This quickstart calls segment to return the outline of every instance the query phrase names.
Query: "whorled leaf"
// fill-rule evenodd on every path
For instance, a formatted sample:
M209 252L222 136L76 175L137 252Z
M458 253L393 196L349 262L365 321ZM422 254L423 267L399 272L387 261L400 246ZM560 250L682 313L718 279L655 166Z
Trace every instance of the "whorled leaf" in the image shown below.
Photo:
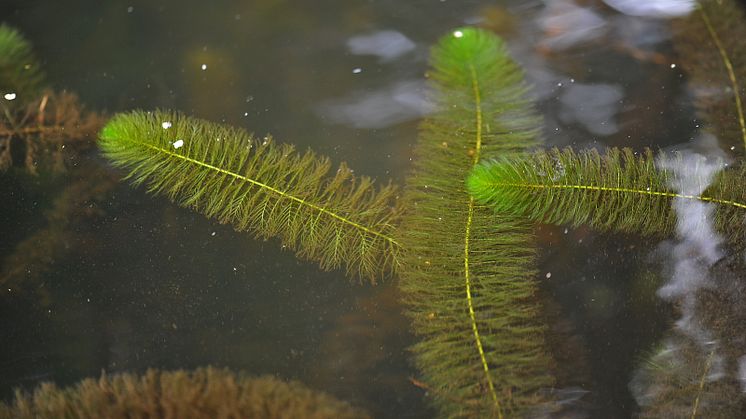
M421 385L429 389L444 417L504 417L525 413L527 408L544 400L541 390L552 385L551 362L544 343L545 327L539 319L540 307L535 297L535 250L531 225L518 217L496 213L475 203L465 190L464 181L471 168L484 159L521 153L534 144L540 121L527 99L521 71L508 56L502 41L491 33L473 27L454 31L442 39L432 51L430 79L437 111L421 124L414 169L407 182L405 197L407 208L398 236L404 248L400 285L407 310L420 341L414 348L417 364L423 375Z
M468 188L477 201L493 208L496 212L524 216L532 220L551 224L588 225L602 231L632 232L647 235L668 235L676 229L676 213L672 205L674 200L690 200L716 204L715 227L733 242L743 239L746 210L746 187L743 182L746 166L742 165L726 168L715 175L710 186L704 183L702 193L688 193L685 184L701 180L682 177L664 168L672 165L685 165L680 154L654 156L651 150L638 154L629 149L610 149L603 155L594 150L578 152L569 149L545 151L529 156L499 158L476 167L467 181Z
M12 99L0 98L5 104L26 103L36 98L43 86L44 76L40 66L33 53L30 43L15 29L3 24L0 28L0 96L11 95Z
M391 185L377 187L370 178L353 176L352 172L344 163L332 173L330 160L310 152L297 153L292 145L274 143L271 138L256 139L243 130L185 116L178 113L157 111L152 113L136 112L115 115L100 133L100 147L113 164L129 171L128 177L136 184L148 183L148 191L164 195L183 206L192 208L223 223L230 223L238 230L249 230L264 238L279 237L284 245L294 250L300 257L318 262L323 269L344 267L348 274L373 281L394 271L398 264L399 245L391 236L399 217L396 201L396 188Z

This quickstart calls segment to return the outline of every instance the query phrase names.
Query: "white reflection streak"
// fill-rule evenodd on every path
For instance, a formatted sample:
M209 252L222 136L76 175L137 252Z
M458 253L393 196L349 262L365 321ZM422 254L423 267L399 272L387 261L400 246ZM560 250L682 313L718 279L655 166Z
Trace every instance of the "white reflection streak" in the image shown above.
M677 215L677 231L679 240L672 249L673 274L671 278L658 292L659 297L669 301L677 300L681 302L682 317L676 324L678 328L704 345L710 338L710 333L697 323L695 307L697 291L711 285L708 271L713 264L724 256L719 249L723 239L714 229L712 222L714 216L715 204L688 199L675 198L672 205ZM717 173L725 167L721 160L712 161L697 153L683 153L680 159L661 159L658 164L659 168L673 173L673 184L669 185L677 192L684 195L699 195L708 187Z
M383 30L371 34L352 37L347 42L347 47L352 54L359 55L373 55L378 56L381 62L387 62L395 59L415 49L416 44L399 32L391 30Z
M335 123L351 126L357 128L382 128L406 121L419 118L433 111L433 105L425 98L426 84L422 81L406 81L397 83L391 87L381 90L362 94L358 93L349 98L336 100L321 104L316 108L319 114Z
M618 125L615 120L616 115L620 109L623 96L623 90L620 86L607 84L589 84L571 83L559 98L562 105L559 114L560 119L565 123L577 122L582 125L590 132L597 135L610 135L618 132Z
M694 10L696 2L692 0L602 0L609 6L625 14L636 16L640 16L658 18L670 18L684 16L689 14Z
M713 333L702 322L697 311L697 296L700 289L715 286L710 276L710 268L724 256L720 250L723 239L714 229L713 220L715 204L689 199L676 198L672 204L677 216L677 240L673 243L662 243L663 255L670 255L672 267L670 280L656 292L663 300L679 302L682 317L675 323L679 336L674 335L665 340L663 348L651 358L651 364L666 365L666 371L654 372L642 367L637 370L629 387L640 406L649 406L660 393L666 391L665 387L649 374L677 374L690 368L686 342L695 341L701 352L697 355L707 369L705 379L714 382L725 375L725 360L722 355L717 353L718 343L713 337ZM670 186L674 191L683 195L699 195L709 186L717 173L726 166L722 158L710 158L691 152L683 152L680 158L658 159L658 168L670 172L672 180ZM720 154L719 150L707 154ZM682 335L690 339L682 339Z
M598 14L587 8L577 6L574 2L566 0L553 0L547 2L547 6L536 21L546 36L540 43L540 47L552 50L563 50L598 38L604 35L607 29L605 20Z

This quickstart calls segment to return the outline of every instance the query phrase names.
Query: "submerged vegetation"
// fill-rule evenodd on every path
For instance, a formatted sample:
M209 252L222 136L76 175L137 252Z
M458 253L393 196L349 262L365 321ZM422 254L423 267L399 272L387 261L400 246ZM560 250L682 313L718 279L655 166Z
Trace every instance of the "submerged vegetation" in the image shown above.
M413 167L403 190L356 175L344 163L335 169L327 158L233 128L169 111L117 113L104 125L99 114L85 112L74 95L43 90L43 76L26 40L4 25L0 31L0 86L21 100L4 102L0 122L0 172L20 166L30 173L73 167L73 184L58 194L47 217L48 225L21 242L0 273L2 287L23 288L23 282L49 268L79 229L76 221L94 214L113 188L112 177L75 160L92 146L91 135L101 127L99 146L105 156L135 184L213 219L265 239L277 238L301 258L317 262L322 269L344 269L348 276L372 282L397 276L403 304L419 342L412 349L421 376L411 378L413 384L428 391L443 417L519 417L546 414L563 407L556 400L558 381L537 280L535 223L586 225L599 230L665 237L677 231L677 202L690 201L714 206L714 226L736 247L744 241L743 223L746 206L743 162L727 166L721 161L688 161L685 156L612 149L606 152L562 150L536 151L542 122L528 97L521 69L510 59L502 41L492 33L471 27L447 34L431 51L430 83L435 110L421 125ZM252 379L213 369L201 369L191 373L150 371L141 377L125 374L85 381L67 390L47 383L30 395L19 392L12 405L0 405L0 417L72 416L126 416L177 417L233 415L264 417L368 417L365 413L329 397L273 378ZM658 391L639 400L646 416L681 414L694 417L705 409L714 414L738 410L738 379L731 375L726 383L709 378L720 353L685 334L672 334L678 353L655 352L641 375ZM723 13L737 10L710 1L686 20L713 43L700 62L719 63L718 73L731 88L700 102L700 111L728 144L746 138L741 95L746 66L731 34L743 29ZM729 341L721 322L731 327L743 320L734 303L731 312L705 321L726 352L730 369L737 361L739 342ZM730 297L714 292L702 296L698 304L715 306ZM686 63L693 82L714 71ZM695 169L683 175L670 168L690 165ZM726 274L740 277L743 267L738 265Z
M103 120L99 115L85 111L74 94L67 92L54 92L46 89L44 75L28 41L23 38L17 31L5 25L0 25L0 158L0 174L14 166L24 167L30 173L37 174L40 167L45 170L62 171L78 153L94 147L96 134L102 125Z
M283 245L295 250L300 257L318 261L323 270L344 267L351 276L372 280L389 275L397 268L399 245L390 235L398 219L396 204L396 188L391 185L377 187L368 177L355 177L345 164L331 173L330 161L311 152L297 153L292 145L276 145L271 138L256 139L244 131L173 113L159 111L152 113L135 112L116 116L102 129L100 147L104 153L115 165L129 170L129 176L135 184L146 183L151 192L162 193L183 206L195 208L207 216L232 225L239 230L249 230L264 238L281 237Z
M526 157L514 157L504 156L475 168L467 182L470 191L480 203L491 206L495 211L524 216L538 222L577 226L586 224L601 231L627 232L663 237L675 232L677 217L673 204L675 200L688 200L716 204L715 226L735 243L744 239L743 220L746 215L746 189L740 180L744 175L744 168L740 165L717 172L726 165L722 162L707 162L701 159L686 159L683 154L654 156L650 149L638 155L629 149L610 149L603 156L594 150L575 152L570 149L542 151ZM665 168L686 167L687 173L683 176Z
M4 109L11 104L26 103L38 96L44 86L44 75L40 65L34 54L30 43L16 30L2 23L0 27L0 95L10 95L13 99L1 102Z
M690 84L694 86L695 100L699 115L705 120L707 130L716 135L725 149L738 150L737 154L742 157L746 156L746 120L744 108L746 104L746 52L743 47L743 41L746 37L745 15L741 7L733 0L708 0L698 2L698 9L687 17L676 22L674 26L676 35L674 43Z
M502 42L492 34L474 29L462 29L444 37L433 50L429 78L434 89L435 113L423 121L415 154L414 171L407 181L404 199L407 210L399 232L405 255L399 284L416 334L422 339L414 348L418 364L445 417L495 417L514 416L542 401L540 389L552 387L551 362L544 343L545 328L539 319L540 307L535 297L535 249L531 225L516 216L497 214L476 204L464 188L463 180L474 165L495 156L521 154L535 144L540 120L527 99L521 71L509 58Z
M253 418L270 419L293 418L326 419L362 419L371 417L367 413L324 393L312 391L298 382L286 382L270 376L254 377L233 373L225 369L202 368L192 371L169 371L149 370L141 376L125 373L108 376L104 374L98 379L86 379L69 388L59 388L53 384L44 384L29 395L19 391L11 404L0 404L0 418L6 419L57 418L149 418L153 419L200 418Z

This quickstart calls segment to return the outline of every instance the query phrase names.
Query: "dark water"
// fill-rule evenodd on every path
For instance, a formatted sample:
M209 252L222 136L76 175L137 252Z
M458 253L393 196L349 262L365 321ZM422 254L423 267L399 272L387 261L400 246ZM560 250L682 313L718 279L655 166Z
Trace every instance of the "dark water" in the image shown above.
M34 45L53 86L77 92L90 108L111 113L133 109L168 108L242 127L349 163L359 173L402 181L408 170L418 121L430 108L423 96L428 47L451 28L479 22L505 36L516 59L524 65L545 118L545 141L551 146L662 148L696 142L698 124L682 72L672 49L668 20L626 16L598 2L547 1L260 1L51 1L3 0L0 19L20 29ZM322 272L312 263L299 262L274 241L261 242L120 182L114 182L95 213L69 223L63 231L51 227L45 217L60 192L75 179L15 174L3 174L0 186L0 258L4 270L16 259L7 259L21 242L38 232L38 242L58 243L44 261L30 260L23 293L3 290L0 308L0 398L8 398L16 386L27 389L49 379L65 385L101 372L142 371L150 367L168 369L215 365L295 379L366 408L379 417L432 417L424 392L409 381L419 373L410 365L406 348L414 342L392 281L375 287L353 284L340 272ZM641 362L655 349L680 313L654 293L666 280L659 241L597 234L585 228L543 227L538 231L542 246L541 275L547 305L556 312L554 329L562 330L568 365L578 365L562 382L566 387L587 390L578 410L595 417L629 417L640 409L628 388ZM106 173L115 174L95 153L88 158Z

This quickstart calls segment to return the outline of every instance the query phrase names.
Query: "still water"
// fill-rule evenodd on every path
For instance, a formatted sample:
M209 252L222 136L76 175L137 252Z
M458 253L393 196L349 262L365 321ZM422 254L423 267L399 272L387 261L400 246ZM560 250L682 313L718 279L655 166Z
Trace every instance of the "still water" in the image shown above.
M345 161L358 173L402 183L410 164L419 120L431 111L424 75L430 46L451 28L475 24L494 30L506 39L514 58L523 66L544 119L544 142L549 146L715 150L716 144L701 135L688 81L673 47L671 20L684 2L665 2L658 8L632 8L626 1L572 1L334 0L308 1L78 0L72 1L2 0L0 20L19 29L31 41L53 87L76 92L88 108L109 114L134 109L172 109L209 120L223 122L327 155L337 162ZM341 271L321 272L315 264L299 261L275 241L259 241L116 180L69 221L48 216L64 191L80 179L70 177L30 176L19 170L0 174L0 279L15 276L0 292L0 399L9 400L14 388L30 389L46 380L65 385L102 372L141 372L150 367L173 369L210 365L295 379L369 410L377 417L434 417L425 389L413 384L418 376L407 350L415 341L401 307L394 279L373 287L348 281ZM648 385L641 366L661 349L674 345L684 312L671 296L686 293L669 282L692 251L684 242L595 233L590 228L538 227L542 295L560 368L559 382L571 407L569 417L631 417L638 413ZM119 174L94 152L85 158L115 179ZM43 249L42 257L26 257L17 250L24 242L27 249ZM721 373L739 377L730 364ZM668 292L655 292L668 283Z

